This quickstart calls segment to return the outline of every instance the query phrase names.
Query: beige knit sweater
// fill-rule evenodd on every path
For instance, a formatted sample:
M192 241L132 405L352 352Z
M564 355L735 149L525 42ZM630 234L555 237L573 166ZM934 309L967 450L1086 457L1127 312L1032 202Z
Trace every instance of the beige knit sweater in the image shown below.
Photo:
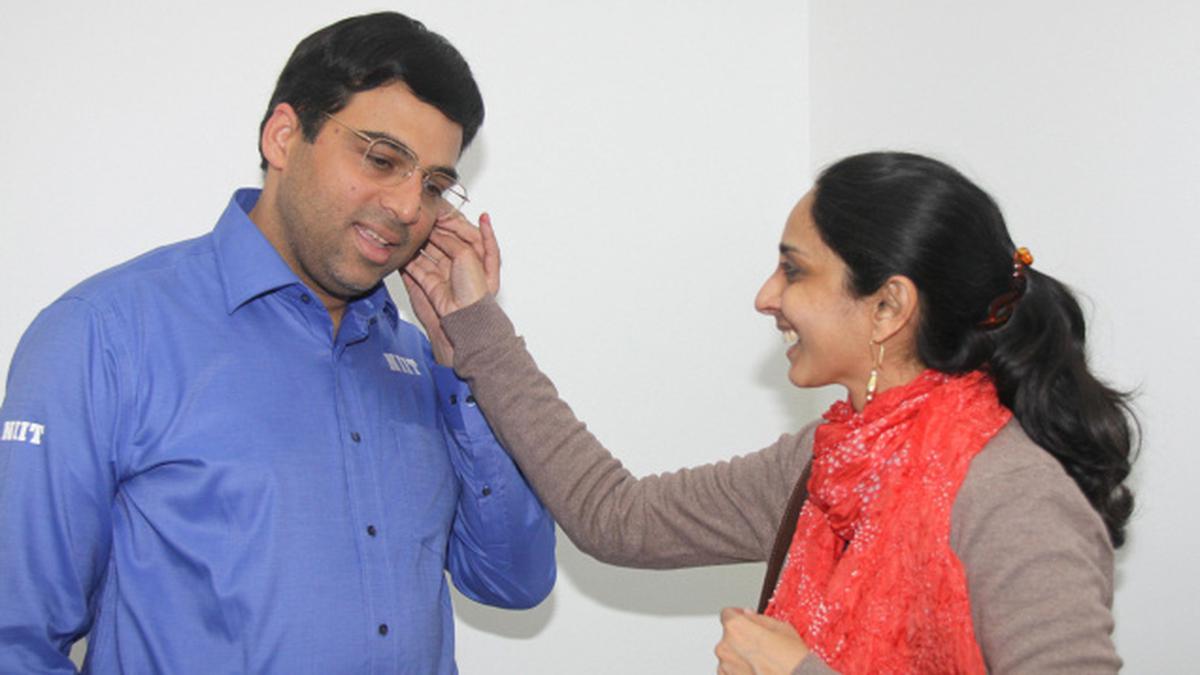
M445 317L442 324L455 349L455 368L471 385L473 394L496 433L567 535L580 549L605 562L632 567L661 569L766 560L791 491L810 458L815 423L757 452L717 463L636 479L586 429L539 370L501 308L490 297ZM1002 429L974 459L952 510L951 546L965 566L974 627L990 673L1113 673L1121 667L1112 642L1113 553L1103 523L1054 458L1033 443L1014 421ZM833 672L812 654L795 670L796 674Z

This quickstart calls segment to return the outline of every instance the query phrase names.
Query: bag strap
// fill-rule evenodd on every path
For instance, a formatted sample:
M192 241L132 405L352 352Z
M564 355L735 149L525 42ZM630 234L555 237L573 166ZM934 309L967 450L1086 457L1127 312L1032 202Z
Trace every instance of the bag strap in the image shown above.
M757 612L760 614L764 612L772 596L793 538L801 509L808 495L807 485L811 472L811 460L805 467L791 494L774 541L762 587Z

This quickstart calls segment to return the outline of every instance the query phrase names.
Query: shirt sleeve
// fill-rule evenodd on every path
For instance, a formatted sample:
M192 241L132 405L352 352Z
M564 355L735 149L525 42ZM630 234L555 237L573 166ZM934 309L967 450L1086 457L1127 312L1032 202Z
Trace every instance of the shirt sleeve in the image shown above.
M23 336L12 360L0 420L0 599L0 672L43 673L76 672L67 655L72 643L89 632L111 546L111 509L116 480L111 456L122 384L117 375L121 359L97 312L84 301L63 298L42 312Z
M496 438L477 406L468 386L448 367L432 365L451 460L462 484L447 555L447 566L456 587L466 596L483 603L510 608L527 608L539 604L552 590L556 577L554 521Z

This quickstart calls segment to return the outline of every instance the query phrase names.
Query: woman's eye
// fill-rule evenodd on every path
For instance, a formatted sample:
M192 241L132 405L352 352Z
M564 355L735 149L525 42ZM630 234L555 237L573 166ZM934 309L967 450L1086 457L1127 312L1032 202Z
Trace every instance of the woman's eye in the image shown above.
M786 262L782 262L780 265L780 269L783 273L786 279L790 281L793 281L802 276L802 270L790 263Z

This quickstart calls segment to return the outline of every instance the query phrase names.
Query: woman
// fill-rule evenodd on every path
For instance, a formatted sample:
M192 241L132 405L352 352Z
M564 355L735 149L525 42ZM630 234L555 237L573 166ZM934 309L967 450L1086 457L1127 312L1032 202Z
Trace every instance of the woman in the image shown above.
M492 296L498 288L499 253L486 216L478 233L461 221L442 223L431 239L432 248L405 271L416 311L438 339L452 342L455 368L466 377L493 427L565 531L583 551L616 565L665 568L767 559L780 531L778 583L769 578L763 615L735 609L722 612L725 634L717 649L721 673L912 672L1115 672L1121 666L1112 644L1113 548L1122 544L1133 497L1122 484L1130 469L1132 419L1123 396L1098 381L1086 366L1083 313L1064 285L1032 267L1032 255L1014 246L992 198L956 171L937 161L911 154L873 153L844 158L824 171L790 215L779 248L779 264L757 295L756 309L773 318L788 340L789 379L798 387L842 384L849 394L812 425L756 453L711 465L636 480L586 431L535 365Z

